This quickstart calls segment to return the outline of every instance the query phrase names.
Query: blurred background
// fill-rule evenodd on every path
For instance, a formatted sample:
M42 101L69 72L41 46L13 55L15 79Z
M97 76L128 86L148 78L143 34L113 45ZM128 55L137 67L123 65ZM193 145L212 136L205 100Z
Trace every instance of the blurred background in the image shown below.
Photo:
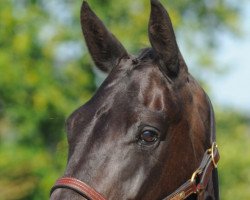
M82 0L73 1L67 0L9 0L0 2L0 200L40 200L49 198L49 191L55 180L62 175L66 165L67 157L67 143L64 125L67 116L91 97L102 79L93 69L93 64L87 51L81 32L79 14ZM217 123L217 138L221 154L221 160L219 164L221 200L250 199L250 88L250 55L250 2L246 0L239 1L235 0L161 0L168 10L172 19L176 32L180 48L192 74L199 80L209 95L215 107ZM130 52L136 54L140 48L148 47L149 43L147 35L147 26L149 15L149 0L89 0L89 4Z

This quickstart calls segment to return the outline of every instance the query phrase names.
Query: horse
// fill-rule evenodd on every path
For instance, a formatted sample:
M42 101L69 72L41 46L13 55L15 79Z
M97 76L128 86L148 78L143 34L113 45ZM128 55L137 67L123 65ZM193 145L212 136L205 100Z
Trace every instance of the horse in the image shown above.
M130 55L114 35L109 31L90 7L86 1L83 2L81 10L81 23L84 37L89 51L96 66L108 76L89 101L72 113L66 122L67 136L69 146L67 166L63 177L57 180L51 191L50 200L106 200L180 200L184 199L193 200L219 200L219 194L217 165L219 158L218 150L215 140L215 122L213 108L207 94L189 72L186 64L177 44L173 27L168 13L162 4L157 0L150 0L151 10L148 28L148 33L151 47L142 50L136 55Z

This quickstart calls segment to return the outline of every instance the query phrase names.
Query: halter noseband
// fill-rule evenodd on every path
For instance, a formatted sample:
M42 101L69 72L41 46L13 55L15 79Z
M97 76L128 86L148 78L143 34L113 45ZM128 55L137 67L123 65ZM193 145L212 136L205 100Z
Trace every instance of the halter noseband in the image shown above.
M65 188L70 189L78 193L82 196L90 200L106 200L104 197L91 187L89 186L85 183L77 179L70 177L65 177L58 179L55 184L52 188L50 194L51 196L56 189L61 188Z

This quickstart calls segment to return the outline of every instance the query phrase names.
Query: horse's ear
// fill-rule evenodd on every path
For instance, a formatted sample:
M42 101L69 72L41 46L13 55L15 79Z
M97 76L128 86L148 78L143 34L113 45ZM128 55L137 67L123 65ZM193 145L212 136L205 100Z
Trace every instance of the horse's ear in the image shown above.
M126 50L113 34L109 32L103 23L96 15L91 9L85 0L82 5L81 12L81 21L82 29L85 39L87 45L90 53L95 63L98 68L105 72L110 72L112 68L116 65L121 58L128 55Z
M161 3L157 0L151 0L151 11L149 25L148 29L150 42L153 48L156 52L158 56L159 62L162 68L166 73L167 75L171 77L175 77L178 75L179 71L179 62L178 57L179 51L176 40L172 24L169 16L167 12Z

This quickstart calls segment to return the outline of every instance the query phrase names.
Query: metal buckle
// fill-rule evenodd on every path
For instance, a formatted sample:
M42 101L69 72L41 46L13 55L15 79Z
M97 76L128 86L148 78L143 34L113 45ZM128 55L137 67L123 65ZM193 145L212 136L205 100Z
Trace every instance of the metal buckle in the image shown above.
M214 143L213 141L212 146L209 150L209 152L211 155L212 161L215 168L217 168L217 165L215 159L215 153L214 155L216 148L217 150L218 146L215 141Z
M197 169L192 175L191 180L190 178L191 183L195 184L195 191L192 192L197 193L199 193L199 191L197 187L197 184L196 179L198 175L202 174L202 170L201 169Z
M192 174L191 181L193 184L196 180L197 175L201 174L202 172L202 170L200 169L198 169Z

